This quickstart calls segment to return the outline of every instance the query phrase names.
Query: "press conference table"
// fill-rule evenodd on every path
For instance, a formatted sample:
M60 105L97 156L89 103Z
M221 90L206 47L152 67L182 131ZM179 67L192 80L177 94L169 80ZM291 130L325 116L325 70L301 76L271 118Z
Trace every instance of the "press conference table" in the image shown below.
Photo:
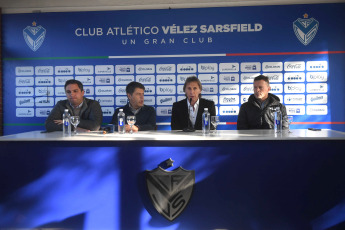
M263 229L326 229L330 227L344 227L345 219L342 211L345 206L345 133L332 130L313 131L309 130L295 130L276 133L272 130L220 130L205 136L199 131L192 133L186 133L179 131L158 131L124 134L95 132L83 133L70 137L62 137L62 132L43 133L36 131L0 137L0 228L32 228L36 227L82 229ZM172 171L182 166L185 170L195 170L195 185L188 204L178 217L172 221L167 220L155 210L146 187L146 170L153 170L163 165L169 158L173 160L173 166L165 170Z
M102 131L92 132L83 132L76 135L73 134L69 137L64 137L61 132L47 132L37 131L22 133L0 137L0 141L91 141L95 142L102 141L116 141L120 142L125 141L157 141L161 142L170 141L178 142L199 141L223 141L246 140L258 140L256 141L265 140L345 140L345 133L332 130L324 130L316 131L304 129L302 130L290 130L290 132L284 129L281 133L277 133L273 130L217 130L216 132L211 130L211 133L207 135L198 130L194 132L170 131L144 131L131 134L127 133L123 134L113 133L103 133Z

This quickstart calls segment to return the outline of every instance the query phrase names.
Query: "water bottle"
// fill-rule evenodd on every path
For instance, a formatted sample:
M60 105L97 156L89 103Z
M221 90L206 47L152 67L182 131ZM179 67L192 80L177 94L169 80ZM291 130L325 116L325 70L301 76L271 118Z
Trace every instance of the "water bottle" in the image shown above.
M124 114L123 109L119 109L119 112L117 116L118 118L118 133L120 134L124 134L125 132L125 112Z
M210 113L208 112L208 108L205 108L203 113L202 116L202 133L205 134L209 134L210 132Z
M278 133L282 131L282 115L281 111L279 107L276 107L274 110L274 118L275 122L274 126L274 130Z
M71 130L70 115L67 108L66 110L65 108L63 116L63 136L71 136Z

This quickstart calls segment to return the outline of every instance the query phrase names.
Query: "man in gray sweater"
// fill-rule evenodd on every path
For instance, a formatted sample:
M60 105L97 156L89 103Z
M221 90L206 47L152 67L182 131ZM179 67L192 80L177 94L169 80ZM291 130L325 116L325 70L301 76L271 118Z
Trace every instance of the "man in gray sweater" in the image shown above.
M62 123L63 125L62 117L65 109L68 109L71 116L80 116L80 122L78 126L78 131L94 131L99 130L102 123L103 115L100 104L97 101L85 98L84 95L83 85L80 81L71 79L71 80L66 81L65 86L64 85L67 100L63 100L58 102L52 110L49 115L45 122L45 127L48 132L57 131L62 131Z

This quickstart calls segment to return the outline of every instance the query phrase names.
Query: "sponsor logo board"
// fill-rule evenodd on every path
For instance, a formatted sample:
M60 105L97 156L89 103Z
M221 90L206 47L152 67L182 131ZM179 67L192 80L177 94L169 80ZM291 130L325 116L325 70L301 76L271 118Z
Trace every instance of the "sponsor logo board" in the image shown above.
M94 83L94 77L92 76L76 76L75 79L79 81L84 85L93 85Z
M33 108L34 104L34 98L32 97L23 97L19 98L16 98L16 106L19 107L30 107L32 106Z
M78 75L90 75L94 74L94 66L92 65L80 65L75 66L75 74Z
M237 84L220 84L219 87L219 93L222 94L238 94L239 92L239 85Z
M112 86L96 86L95 89L95 94L98 95L114 95L115 91L114 93L114 87Z
M156 94L159 95L165 95L176 94L176 86L174 85L158 85L156 88Z
M36 108L36 117L48 117L52 109L53 108Z
M34 117L34 109L32 108L16 108L16 117Z
M241 65L241 72L260 72L261 70L261 63L259 62L242 62Z
M54 87L36 87L35 90L35 96L53 96L54 94Z
M262 65L262 71L273 72L278 71L282 71L283 69L283 63L281 62L263 62Z
M237 95L223 95L219 96L219 104L222 105L226 105L231 104L229 105L239 104L239 96Z
M144 99L144 103L145 105L154 106L155 105L156 97L154 96L145 96Z
M241 84L241 94L253 94L254 91L253 84Z
M134 74L134 65L116 65L115 68L115 73L118 74Z
M308 61L306 65L307 65L307 71L327 71L328 69L328 62L326 61Z
M202 92L200 93L205 94L218 94L218 85L203 85Z
M19 66L15 68L15 72L16 76L29 76L34 75L34 67L32 66Z
M84 87L85 94L83 95L88 96L93 96L95 94L94 89L94 87L92 86L84 86L83 89Z
M72 75L74 74L74 70L73 66L56 66L55 69L55 75ZM72 79L73 79L73 77L69 78Z
M35 103L36 107L49 107L54 106L54 98L52 97L36 97L35 99Z
M287 114L290 115L305 115L305 106L301 105L286 105Z
M307 103L310 104L327 104L328 102L328 95L326 94L308 94L307 97Z
M118 85L128 85L129 83L134 81L134 75L116 75L115 80L115 84ZM114 79L113 76L108 76L106 79L105 77L106 83L107 84L114 84L112 83L107 83L109 82L108 78L109 77L112 77L110 81L110 82Z
M136 75L136 81L145 85L148 84L154 84L155 82L155 76L153 75Z
M16 77L16 86L33 86L34 84L34 77Z
M241 74L241 83L252 83L254 82L254 78L258 76L259 75L261 74L259 73L243 73L245 74Z
M180 73L196 73L197 68L196 64L178 64L177 67L177 72Z
M115 102L114 97L96 97L95 100L99 102L101 106L114 106Z
M295 61L291 62L284 62L284 70L287 71L304 71L305 69L305 62L303 61Z
M156 79L157 84L175 84L176 82L176 76L174 75L158 75L157 74Z
M71 76L56 76L55 79L55 85L60 86L64 86L66 81L71 79L75 79Z
M284 76L284 81L289 83L290 82L304 82L305 80L305 73L303 72L292 72L288 73L285 73Z
M326 105L307 105L307 115L327 115L328 113L328 106Z
M95 68L95 74L99 75L103 74L112 75L114 74L114 66L112 65L96 65Z
M239 74L233 73L235 74L219 74L219 83L239 83Z
M239 106L220 106L219 109L219 115L226 116L233 116L238 115L239 111Z
M328 89L328 84L326 83L307 83L307 93L327 93Z
M220 63L219 66L219 72L239 72L239 63Z
M53 66L36 66L35 69L35 75L39 76L44 75L52 75L54 74L54 70Z
M108 117L109 117L113 116L114 112L114 107L101 107L103 115L103 116Z
M198 66L198 72L201 73L216 73L218 70L218 64L216 63L199 63Z
M285 104L305 104L305 95L303 94L285 94L284 101Z
M155 65L151 64L139 64L141 65L136 65L136 73L139 74L151 74L155 73Z
M174 96L157 96L157 105L163 106L166 105L172 105L175 101L176 103L176 97Z
M35 84L38 86L52 86L54 83L54 78L52 77L36 77L35 80Z
M284 92L287 93L304 93L305 91L305 84L301 83L297 83L295 84L285 84L284 87Z
M157 64L156 67L156 72L160 74L169 73L175 73L176 71L176 65L174 64Z
M326 72L307 72L307 78L306 76L307 82L327 82L328 78L328 73Z
M272 83L276 83L283 82L283 74L281 73L263 73L263 75L267 76L269 78L269 82Z
M207 83L216 83L218 82L218 78L217 74L200 74L199 73L198 78L202 84Z
M163 107L158 107L156 108L157 116L171 116L172 112L172 107L168 107L167 106Z

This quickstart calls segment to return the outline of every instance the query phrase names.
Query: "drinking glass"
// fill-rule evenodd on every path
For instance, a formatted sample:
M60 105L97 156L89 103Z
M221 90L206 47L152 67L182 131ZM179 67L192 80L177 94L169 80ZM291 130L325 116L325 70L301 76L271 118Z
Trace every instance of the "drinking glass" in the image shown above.
M215 128L214 133L218 132L217 131L217 126L219 123L219 117L217 116L211 116L211 123Z
M288 117L288 132L291 133L293 132L290 130L290 126L293 120L293 116L291 115L286 116Z
M78 116L71 116L70 119L71 124L74 126L74 135L77 135L77 127L80 122L80 117Z
M127 116L127 122L130 126L130 134L134 133L133 132L132 127L135 123L136 121L136 117L134 116Z

